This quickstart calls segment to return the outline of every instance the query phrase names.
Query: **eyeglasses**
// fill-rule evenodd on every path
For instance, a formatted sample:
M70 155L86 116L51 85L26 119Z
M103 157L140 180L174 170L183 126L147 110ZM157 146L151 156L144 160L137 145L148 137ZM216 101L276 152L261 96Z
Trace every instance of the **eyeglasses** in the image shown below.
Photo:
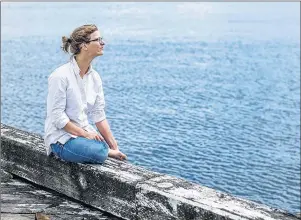
M86 42L88 43L92 42L97 41L100 43L104 44L104 40L103 37L99 37L99 38L88 41Z

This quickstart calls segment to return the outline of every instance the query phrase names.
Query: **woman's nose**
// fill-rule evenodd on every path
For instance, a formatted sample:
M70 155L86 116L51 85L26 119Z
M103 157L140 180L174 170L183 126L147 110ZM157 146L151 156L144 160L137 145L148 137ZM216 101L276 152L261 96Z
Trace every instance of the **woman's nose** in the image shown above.
M105 41L102 39L101 38L100 43L101 45L105 45Z

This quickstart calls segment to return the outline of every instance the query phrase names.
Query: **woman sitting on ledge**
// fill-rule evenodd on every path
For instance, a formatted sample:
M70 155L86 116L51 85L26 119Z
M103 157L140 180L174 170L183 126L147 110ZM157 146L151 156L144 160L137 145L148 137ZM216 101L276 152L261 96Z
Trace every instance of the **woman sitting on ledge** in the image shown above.
M63 44L62 49L66 52L72 54L69 62L57 68L48 78L47 115L45 123L45 134L44 138L47 149L47 155L53 153L65 161L80 163L102 163L106 160L108 156L122 160L126 159L126 155L121 152L118 147L117 142L113 136L104 111L105 103L101 79L98 73L92 68L91 63L94 58L103 55L103 49L105 44L102 39L100 33L95 25L84 25L75 29L69 38L65 37L62 38ZM97 127L99 134L88 121L88 117Z

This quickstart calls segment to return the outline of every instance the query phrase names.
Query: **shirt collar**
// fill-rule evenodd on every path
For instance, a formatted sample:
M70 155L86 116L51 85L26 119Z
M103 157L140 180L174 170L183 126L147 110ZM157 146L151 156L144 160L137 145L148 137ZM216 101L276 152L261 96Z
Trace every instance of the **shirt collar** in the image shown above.
M74 72L76 75L80 76L80 69L77 62L75 58L75 56L74 54L71 58L71 62ZM88 75L92 72L93 68L92 69L92 65L91 63L86 74Z

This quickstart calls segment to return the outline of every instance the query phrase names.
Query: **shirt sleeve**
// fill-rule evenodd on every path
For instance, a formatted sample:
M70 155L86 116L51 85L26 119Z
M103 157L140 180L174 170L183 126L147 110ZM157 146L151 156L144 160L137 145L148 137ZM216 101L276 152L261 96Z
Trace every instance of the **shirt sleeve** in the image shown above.
M65 78L53 75L49 77L48 82L48 91L47 106L47 110L48 112L51 116L54 126L60 129L64 128L65 126L70 120L66 113L65 114L66 104L66 83Z
M106 119L105 108L105 102L103 89L102 84L102 82L99 76L97 78L96 76L96 81L98 89L97 91L96 98L94 105L91 110L90 114L91 120L95 123L102 121L105 119Z

